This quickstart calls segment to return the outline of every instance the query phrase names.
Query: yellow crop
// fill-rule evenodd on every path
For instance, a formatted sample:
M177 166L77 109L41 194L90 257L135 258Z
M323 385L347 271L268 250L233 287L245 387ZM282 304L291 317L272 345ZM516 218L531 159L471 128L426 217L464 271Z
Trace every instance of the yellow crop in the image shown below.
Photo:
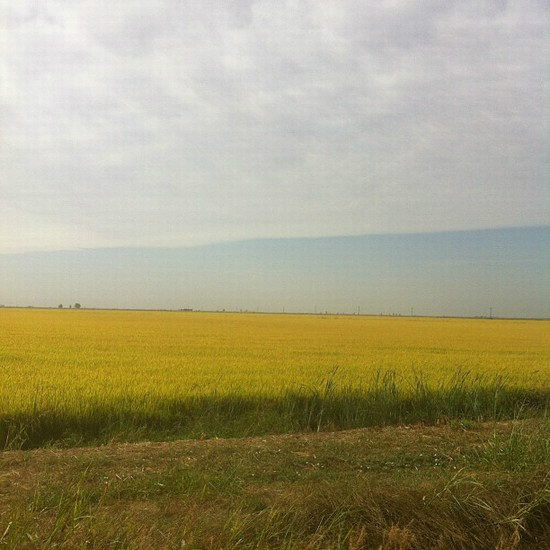
M135 397L169 398L210 393L276 394L289 388L317 387L330 377L337 384L369 385L376 371L392 370L402 375L403 384L415 374L434 382L447 379L458 370L488 377L503 375L511 386L540 387L550 385L550 321L368 317L364 316L338 316L63 310L0 309L0 414L13 414L39 405L42 410L50 404L67 409L78 408L88 399L99 399L104 402Z

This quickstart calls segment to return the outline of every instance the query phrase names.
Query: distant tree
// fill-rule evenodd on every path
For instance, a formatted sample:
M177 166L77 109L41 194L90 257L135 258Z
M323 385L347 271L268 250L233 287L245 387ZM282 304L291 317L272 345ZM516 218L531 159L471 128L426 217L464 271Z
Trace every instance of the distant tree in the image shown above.
M59 304L58 307L59 309L63 309L63 304Z
M81 304L79 303L75 303L74 306L74 308L79 309L81 308Z

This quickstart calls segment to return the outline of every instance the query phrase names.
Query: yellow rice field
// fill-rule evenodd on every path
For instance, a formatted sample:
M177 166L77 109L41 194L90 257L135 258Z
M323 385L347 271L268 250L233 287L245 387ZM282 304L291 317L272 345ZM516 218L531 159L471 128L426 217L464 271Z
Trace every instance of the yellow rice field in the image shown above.
M0 414L28 410L38 402L42 408L50 402L67 407L93 397L106 401L135 396L172 397L216 393L275 394L287 388L318 387L329 378L336 384L369 385L376 371L392 370L403 376L403 383L419 373L425 380L437 382L448 378L458 371L491 377L502 374L512 386L547 388L550 384L550 322L544 321L301 315L65 310L11 309L0 309Z

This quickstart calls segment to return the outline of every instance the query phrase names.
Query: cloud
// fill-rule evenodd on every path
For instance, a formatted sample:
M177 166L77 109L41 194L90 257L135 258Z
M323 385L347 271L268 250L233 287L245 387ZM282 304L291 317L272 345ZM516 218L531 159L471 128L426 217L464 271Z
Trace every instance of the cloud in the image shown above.
M543 191L548 179L548 76L550 8L546 2L465 1L455 2L254 2L102 1L7 2L0 7L0 102L0 210L7 213L0 227L0 251L109 246L188 245L244 238L424 231L548 223Z

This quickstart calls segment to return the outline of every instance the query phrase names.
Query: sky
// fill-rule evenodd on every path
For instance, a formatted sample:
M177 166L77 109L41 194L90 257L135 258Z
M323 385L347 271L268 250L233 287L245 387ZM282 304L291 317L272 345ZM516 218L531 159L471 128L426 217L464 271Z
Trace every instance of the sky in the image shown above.
M0 253L109 247L187 246L245 239L423 232L547 224L549 217L547 185L549 179L550 5L546 0L368 1L201 1L5 0L0 3Z
M507 315L549 315L542 250L548 244L550 159L550 5L547 0L308 1L54 0L0 0L0 275L0 302L50 305L58 301L84 301L91 306L142 307L256 308L267 309L356 309L363 281L380 294L364 294L365 308L409 310L416 287L423 312L476 314L499 302ZM502 279L477 256L480 250L505 266ZM434 272L429 249L450 238ZM439 289L430 299L430 285L413 286L423 278ZM434 273L448 273L447 284L433 282ZM527 259L516 236L529 240ZM359 269L347 255L356 246ZM469 299L463 289L473 286L480 290ZM180 281L188 273L193 296ZM229 251L240 261L228 260L220 251ZM275 279L266 266L277 265ZM508 249L511 257L497 256Z

